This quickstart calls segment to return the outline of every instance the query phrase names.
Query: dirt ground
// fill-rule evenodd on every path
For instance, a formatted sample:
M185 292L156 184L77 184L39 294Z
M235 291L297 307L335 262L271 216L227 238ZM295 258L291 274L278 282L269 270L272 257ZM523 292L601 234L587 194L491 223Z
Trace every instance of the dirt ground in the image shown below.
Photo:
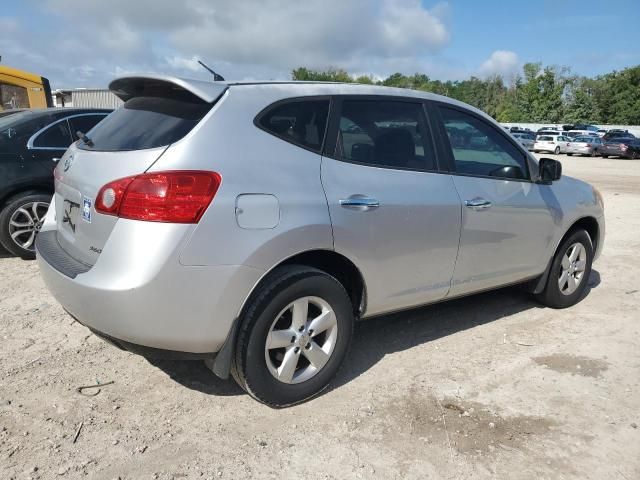
M36 264L0 254L0 479L94 478L99 479L263 478L346 479L446 479L483 478L516 479L640 479L640 161L562 157L565 173L590 181L601 189L606 201L607 235L604 253L594 267L588 296L575 307L560 312L541 307L517 289L507 289L358 324L351 356L332 388L320 397L296 407L276 411L255 402L231 382L219 381L200 362L151 362L108 345L68 317L43 286ZM76 392L78 386L110 382L93 398Z

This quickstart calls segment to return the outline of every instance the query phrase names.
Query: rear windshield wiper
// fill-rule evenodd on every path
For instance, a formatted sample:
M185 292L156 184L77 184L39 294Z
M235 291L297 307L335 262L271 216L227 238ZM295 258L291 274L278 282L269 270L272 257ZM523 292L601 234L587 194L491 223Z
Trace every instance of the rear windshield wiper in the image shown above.
M80 131L77 131L76 134L80 140L81 139L87 146L91 147L95 146L93 142L87 135Z

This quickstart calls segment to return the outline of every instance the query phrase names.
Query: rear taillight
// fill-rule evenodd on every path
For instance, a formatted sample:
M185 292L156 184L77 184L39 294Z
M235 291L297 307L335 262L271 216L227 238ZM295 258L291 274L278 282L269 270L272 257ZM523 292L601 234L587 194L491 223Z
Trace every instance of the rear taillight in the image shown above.
M133 220L174 223L197 223L211 202L219 187L222 179L218 173L202 171L167 171L142 174L113 181L101 188L95 202L95 210L100 213Z
M586 147L591 147L591 144L588 144L587 142Z

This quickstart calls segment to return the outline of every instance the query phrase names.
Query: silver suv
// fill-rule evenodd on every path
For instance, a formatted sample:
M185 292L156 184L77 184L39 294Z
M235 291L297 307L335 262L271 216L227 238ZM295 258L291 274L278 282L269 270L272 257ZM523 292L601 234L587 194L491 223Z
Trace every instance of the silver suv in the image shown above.
M70 147L57 166L54 198L37 241L39 264L47 287L73 317L116 346L145 355L202 359L223 379L231 374L250 395L272 406L290 405L311 397L327 387L345 358L351 340L354 321L513 284L524 284L543 304L556 308L570 307L584 295L592 263L602 248L604 233L602 196L588 184L561 175L561 164L549 158L538 161L486 114L459 102L421 92L362 85L290 82L270 83L201 82L161 76L117 78L109 88L126 103Z

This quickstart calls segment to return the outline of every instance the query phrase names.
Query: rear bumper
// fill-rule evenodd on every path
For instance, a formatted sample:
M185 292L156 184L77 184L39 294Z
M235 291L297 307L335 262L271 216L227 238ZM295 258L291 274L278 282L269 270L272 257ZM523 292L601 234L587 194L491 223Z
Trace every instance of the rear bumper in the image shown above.
M154 243L131 242L131 231L118 231L132 226L119 220L96 264L87 271L72 278L54 267L49 260L52 252L38 252L38 261L45 284L61 305L82 324L127 350L138 350L142 347L191 354L211 354L220 350L245 300L264 272L258 269L236 265L208 266L183 266L178 262L179 252L185 236L169 224L164 236ZM159 229L157 224L149 228Z

